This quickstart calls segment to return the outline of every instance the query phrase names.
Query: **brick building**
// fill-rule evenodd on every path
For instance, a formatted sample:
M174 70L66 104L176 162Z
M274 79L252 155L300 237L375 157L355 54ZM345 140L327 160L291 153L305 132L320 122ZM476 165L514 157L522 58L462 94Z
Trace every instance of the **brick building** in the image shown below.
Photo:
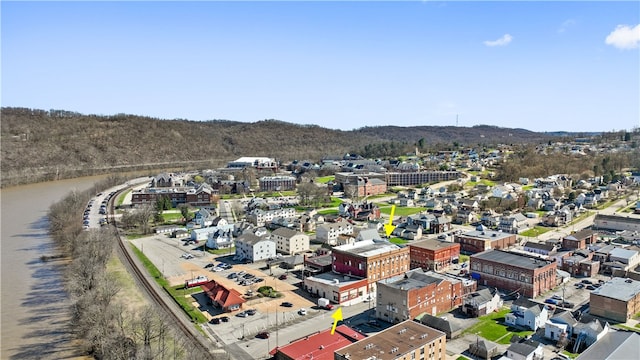
M259 179L259 187L260 191L283 191L294 190L296 187L296 178L291 176L264 176Z
M569 249L586 249L588 245L596 243L597 239L597 235L593 230L585 229L568 235L562 239L562 248Z
M294 360L301 359L330 360L334 360L334 351L353 343L366 337L365 335L344 325L338 325L333 333L330 328L307 335L292 341L285 345L276 347L269 352L275 360Z
M640 311L640 281L616 277L606 282L597 289L590 293L590 314L614 320L620 322L625 322Z
M447 360L446 347L446 337L445 333L410 320L407 320L335 351L334 356L334 360L378 359L382 360L411 359Z
M410 263L411 269L420 268L438 271L442 271L448 269L452 263L457 263L460 252L460 244L431 239L430 239L409 244L410 254Z
M385 180L388 186L408 186L424 184L433 182L437 182L455 180L461 177L461 173L457 171L420 171L418 172L389 172L385 173Z
M480 285L502 289L510 291L518 291L521 295L533 298L545 292L550 290L557 285L557 262L540 259L524 255L492 249L470 256L470 266L471 276L477 280Z
M516 244L517 240L516 234L507 233L489 230L485 230L484 226L480 225L473 231L466 232L455 236L455 242L460 244L460 252L464 254L475 254L490 249L506 249Z
M133 206L145 205L146 204L155 206L157 199L164 197L168 197L174 207L181 204L188 204L194 206L207 206L217 201L217 196L218 192L203 184L196 188L150 188L138 190L132 192L132 198L131 202Z
M337 273L359 277L367 279L369 284L369 291L375 291L375 284L377 281L401 274L409 270L410 259L409 258L409 248L396 245L387 241L371 240L366 240L334 247L332 251L332 270Z
M422 313L427 313L434 316L461 305L463 297L463 284L461 280L451 277L438 274L434 272L424 272L420 269L415 269L405 273L404 277L397 280L393 279L377 282L376 317L389 322L397 322L415 318Z

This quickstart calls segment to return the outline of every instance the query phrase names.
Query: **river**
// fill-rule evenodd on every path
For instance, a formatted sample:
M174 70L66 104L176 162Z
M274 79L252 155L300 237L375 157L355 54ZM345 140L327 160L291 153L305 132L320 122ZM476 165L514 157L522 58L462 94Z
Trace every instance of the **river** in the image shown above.
M73 190L84 191L106 176L96 176L51 182L12 187L0 190L0 244L1 296L0 359L67 359L80 358L81 355L68 328L69 318L68 308L69 301L62 284L62 269L64 265L61 261L42 262L39 257L44 254L53 254L57 253L52 240L48 234L48 226L47 213L50 206Z

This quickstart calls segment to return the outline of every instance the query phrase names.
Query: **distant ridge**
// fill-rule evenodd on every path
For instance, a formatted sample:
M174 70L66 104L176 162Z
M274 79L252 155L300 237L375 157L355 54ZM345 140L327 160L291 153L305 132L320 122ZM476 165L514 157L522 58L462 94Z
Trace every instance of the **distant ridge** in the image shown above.
M387 126L366 127L350 131L328 129L315 125L300 125L271 119L248 123L225 120L197 121L181 120L165 120L149 117L121 114L111 116L88 115L62 110L46 110L2 107L1 138L2 186L24 182L40 181L53 178L66 178L125 170L156 169L169 167L198 168L222 166L229 160L242 156L270 156L282 161L298 159L318 160L323 157L355 153L377 157L394 156L413 151L420 140L427 150L448 144L471 145L508 143L536 143L549 140L553 135L520 129L510 129L484 125L471 127L441 126L415 126L409 127Z

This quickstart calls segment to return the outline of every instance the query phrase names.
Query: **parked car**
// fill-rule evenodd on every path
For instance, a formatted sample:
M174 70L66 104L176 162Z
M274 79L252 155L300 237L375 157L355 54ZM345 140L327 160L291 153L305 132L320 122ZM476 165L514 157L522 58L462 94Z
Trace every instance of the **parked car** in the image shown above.
M283 274L279 276L279 279L282 280L286 280L287 278L287 274Z
M220 324L221 321L220 318L212 318L210 321L211 324Z
M236 316L239 317L247 317L248 315L246 311L242 311L244 312L237 313Z
M586 286L586 289L589 290L595 290L596 288L596 287L592 285L590 285Z
M299 308L298 314L301 315L307 315L307 310L305 308L301 308L300 310Z
M545 303L550 304L557 305L559 301L555 299L549 298L547 299L545 299Z
M213 263L209 263L204 266L205 270L206 268L210 268L214 266L214 265Z
M262 278L257 278L252 281L255 283L263 282L265 280Z
M551 299L562 300L562 296L555 294L551 297L553 298Z
M226 277L229 279L233 279L237 278L237 274L234 272L235 273L231 273Z
M587 279L585 279L580 282L587 285L589 285L593 284L593 282Z
M289 302L284 302L280 304L282 305L280 306L287 307L293 307L293 304Z
M265 331L261 331L263 332L259 332L256 336L258 338L265 339L269 338L270 335L269 332Z
M230 318L227 316L223 316L219 318L221 319L220 320L223 322L229 322Z
M257 310L255 309L250 309L245 311L247 314L248 315L252 316L256 314L257 312Z
M585 285L581 283L577 283L575 286L577 287L575 288L581 289L585 287Z

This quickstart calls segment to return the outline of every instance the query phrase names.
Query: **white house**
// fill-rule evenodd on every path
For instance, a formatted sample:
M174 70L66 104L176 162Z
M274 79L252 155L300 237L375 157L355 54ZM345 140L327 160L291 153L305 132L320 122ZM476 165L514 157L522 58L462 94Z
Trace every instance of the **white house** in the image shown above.
M562 338L570 339L572 336L574 327L579 323L572 314L571 312L567 311L562 311L549 319L545 324L545 336L546 338L557 342Z
M208 234L206 244L207 248L217 249L221 249L230 248L234 245L233 236L234 225L227 225L211 228L216 230Z
M213 233L217 231L217 227L204 227L206 228L194 229L191 232L191 240L198 241L206 241L211 233Z
M640 261L640 255L638 251L625 249L621 248L616 248L611 250L609 254L609 260L612 262L619 262L625 264L625 270L631 269L636 266Z
M546 306L538 303L533 302L523 297L521 297L514 301L511 306L511 312L505 315L505 323L515 326L525 327L535 331L539 328L544 326L544 325L548 319L548 312Z
M301 232L285 228L278 228L271 233L271 238L276 244L276 251L283 254L293 255L299 253L305 252L309 250L309 236Z
M506 355L502 357L503 360L505 358L513 360L544 360L544 352L542 344L537 341L531 340L524 341L513 343L507 348Z
M282 209L270 210L266 211L259 209L254 209L251 213L247 215L247 221L257 226L263 226L267 223L271 222L275 218L280 217L289 219L290 218L296 218L296 213L294 208L280 208Z
M241 260L247 260L253 262L264 260L275 257L276 255L276 245L273 240L263 237L259 237L251 233L245 233L238 237L235 242L236 249L235 258Z
M498 293L492 294L489 289L485 288L472 293L465 297L463 299L462 309L467 315L477 317L489 314L495 311L503 306L503 302Z
M322 224L317 226L316 233L316 240L333 246L337 244L337 239L339 235L349 235L353 234L353 225L346 221L339 221L335 223L328 223Z

